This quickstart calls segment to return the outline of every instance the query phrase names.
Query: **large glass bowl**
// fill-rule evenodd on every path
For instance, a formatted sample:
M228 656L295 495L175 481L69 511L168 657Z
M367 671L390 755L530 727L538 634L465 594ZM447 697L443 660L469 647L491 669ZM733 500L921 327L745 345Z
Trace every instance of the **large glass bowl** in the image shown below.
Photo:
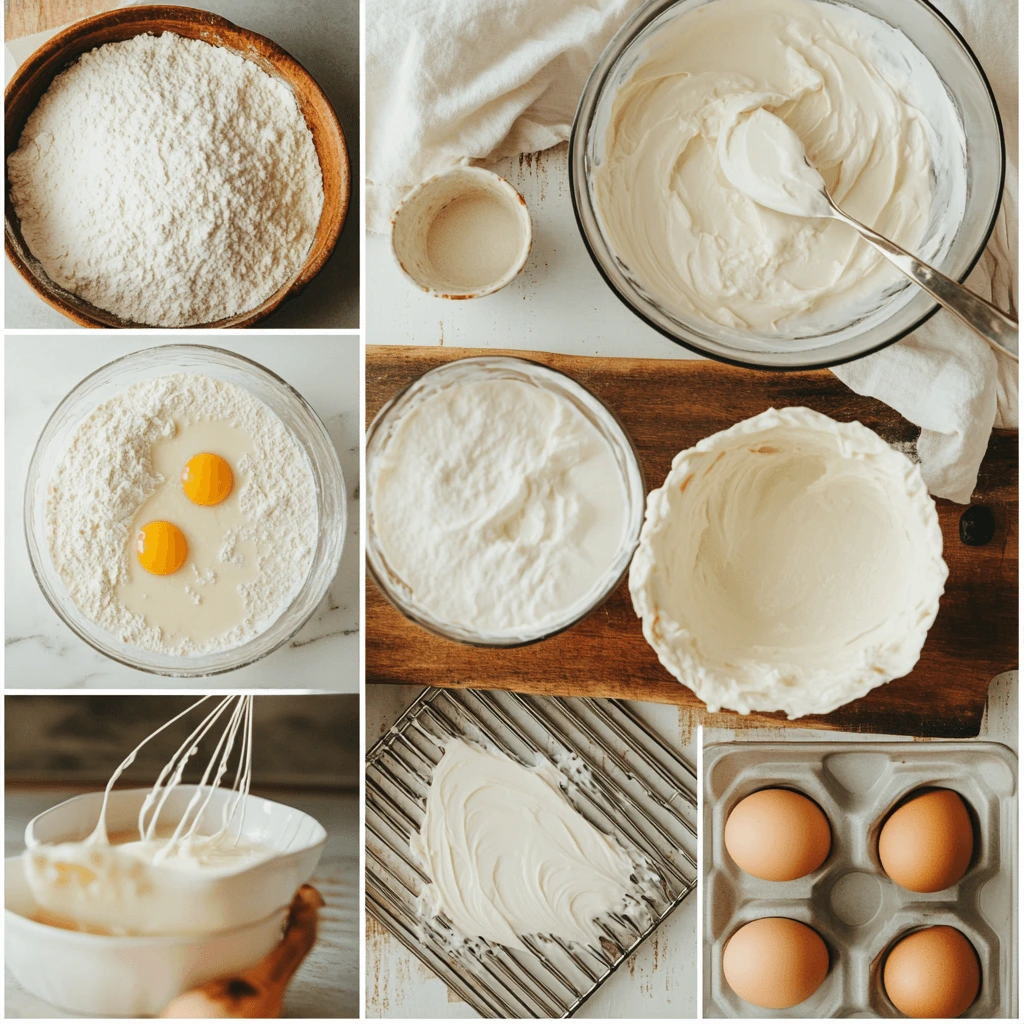
M604 602L624 578L639 540L645 509L646 487L639 459L632 442L619 420L603 403L574 380L559 371L525 359L499 356L479 356L452 361L424 373L381 408L366 434L366 568L384 597L411 621L430 632L454 641L480 647L517 647L548 639L581 621ZM373 500L376 466L404 415L426 392L479 379L523 381L547 390L569 401L602 436L614 454L627 502L626 523L621 544L600 588L587 602L567 608L560 620L540 627L485 635L441 618L417 601L404 581L390 568L376 532Z
M347 511L344 481L338 457L324 424L302 396L281 378L259 364L235 353L204 345L174 344L143 349L106 364L81 381L58 405L38 440L29 466L24 499L24 526L31 566L46 600L69 628L93 648L117 662L145 672L178 677L199 677L231 671L259 660L289 641L313 614L336 574L344 543ZM298 593L264 632L243 644L220 651L193 656L174 656L142 650L118 640L84 615L72 601L52 561L48 545L45 514L48 485L78 426L96 407L139 382L176 373L196 373L222 380L244 389L267 405L285 424L307 456L316 487L317 523L316 545L311 567Z
M599 272L621 300L645 322L685 348L730 363L764 369L795 370L834 366L863 356L895 342L917 328L940 308L932 298L909 282L893 291L876 313L823 333L794 340L723 327L668 309L649 294L612 249L603 232L594 192L592 171L603 159L608 121L616 93L646 55L648 44L667 24L708 3L724 0L653 0L638 11L612 39L593 70L581 96L572 129L569 152L570 188L576 218L584 241ZM925 0L833 0L875 16L903 33L934 66L959 115L966 137L967 193L964 217L944 256L934 262L946 275L963 282L982 254L994 225L1003 189L1005 153L1001 122L989 82L975 55L954 27Z

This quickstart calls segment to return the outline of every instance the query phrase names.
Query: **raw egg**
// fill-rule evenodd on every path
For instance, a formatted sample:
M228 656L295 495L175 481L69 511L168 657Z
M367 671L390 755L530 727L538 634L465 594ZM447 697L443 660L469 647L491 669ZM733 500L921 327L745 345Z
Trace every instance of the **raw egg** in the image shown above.
M185 562L188 552L188 547L184 534L175 524L158 519L147 524L140 529L136 539L136 547L138 559L141 565L147 572L157 575L170 575L178 571Z
M957 883L967 870L973 854L974 840L971 820L963 799L952 790L938 789L913 797L892 813L881 830L878 849L880 861L887 875L898 885L913 892L929 893L941 891Z
M961 932L949 926L935 926L914 932L901 940L890 951L883 968L883 982L886 993L897 1009L908 1017L921 1018L954 1018L965 1012L977 997L980 987L980 967L974 947Z
M815 871L827 859L831 846L831 834L828 820L817 804L801 794L790 790L777 788L758 791L741 800L732 810L725 825L724 840L727 851L738 866L749 874L766 881L790 881Z
M212 506L220 503L228 497L233 487L233 473L227 461L218 455L203 452L193 456L186 464L181 475L182 486L185 494L193 503L203 506Z
M763 1008L780 1009L794 1006L809 998L823 983L829 968L829 955L824 942L814 930L799 922L784 918L765 918L750 922L739 929L730 939L724 950L722 966L725 979L736 994L749 1003Z

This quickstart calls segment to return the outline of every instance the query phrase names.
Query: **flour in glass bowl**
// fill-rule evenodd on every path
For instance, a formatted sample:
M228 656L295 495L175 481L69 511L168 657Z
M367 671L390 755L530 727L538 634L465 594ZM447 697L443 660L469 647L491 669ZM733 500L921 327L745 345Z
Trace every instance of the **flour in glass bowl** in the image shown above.
M46 508L47 539L53 563L70 597L81 613L126 645L163 654L191 656L237 647L264 632L291 603L310 571L318 535L316 487L308 457L290 431L269 407L241 387L203 375L181 373L141 382L100 405L76 429L49 483ZM166 484L170 509L185 514L180 484L157 471L162 446L170 446L190 431L210 430L245 438L245 452L234 460L235 486L230 508L237 522L219 533L213 509L192 509L196 524L211 523L214 536L210 557L199 566L192 558L196 530L188 530L189 558L179 572L153 581L154 587L164 587L182 608L213 608L216 595L230 597L237 612L223 632L195 637L163 628L156 616L141 615L124 602L132 581L143 575L133 551L141 510L149 520L150 503Z
M254 310L299 273L309 253L324 205L322 172L311 133L290 86L228 49L166 33L108 43L84 55L56 78L28 118L17 148L8 158L9 195L30 252L53 282L85 301L132 323L171 327L211 323Z

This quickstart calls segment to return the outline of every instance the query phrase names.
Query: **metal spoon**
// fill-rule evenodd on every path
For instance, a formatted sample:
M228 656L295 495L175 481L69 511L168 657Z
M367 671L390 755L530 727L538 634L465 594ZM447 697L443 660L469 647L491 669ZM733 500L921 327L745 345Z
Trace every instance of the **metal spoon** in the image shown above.
M1018 361L1018 321L990 302L982 298L844 212L834 201L824 186L821 190L827 201L832 217L850 226L904 274L927 292L937 301L988 342L991 347Z
M992 347L1018 361L1018 323L1012 317L849 215L838 206L830 194L822 176L808 158L803 142L791 127L766 108L744 109L737 109L719 137L718 152L720 167L731 184L758 204L785 214L803 217L830 217L849 225L902 272L987 341Z

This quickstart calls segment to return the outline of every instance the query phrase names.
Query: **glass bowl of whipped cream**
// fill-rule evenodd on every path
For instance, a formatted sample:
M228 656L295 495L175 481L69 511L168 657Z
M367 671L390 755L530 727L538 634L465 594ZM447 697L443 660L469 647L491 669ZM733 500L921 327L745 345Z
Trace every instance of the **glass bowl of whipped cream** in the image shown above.
M29 466L24 497L24 525L30 563L43 595L65 625L94 649L121 664L150 673L176 677L198 677L232 671L263 658L291 640L316 611L337 571L346 534L347 502L341 465L326 427L305 399L274 372L236 353L205 345L174 344L142 349L106 364L81 381L58 405L40 435ZM183 469L210 454L222 456L230 468L228 496L187 495ZM185 546L179 568L145 561L175 554L175 538ZM206 467L197 483L219 479ZM145 552L144 534L154 542ZM165 533L149 532L158 523Z
M376 416L367 433L367 568L384 597L405 616L424 629L457 642L489 647L515 647L546 639L579 622L605 601L623 578L637 544L643 520L646 486L633 444L615 415L591 393L562 372L521 358L484 356L456 360L428 371L396 395Z
M795 130L838 205L959 281L965 279L985 249L1000 205L1006 153L999 114L986 75L968 45L948 21L924 0L835 0L655 0L642 8L613 38L591 74L578 106L569 149L571 193L581 235L599 271L619 298L649 325L690 350L736 365L785 370L833 366L871 353L908 335L939 308L840 222L769 211L732 186L722 171L718 144L740 120L764 108ZM762 163L771 174L771 154Z

